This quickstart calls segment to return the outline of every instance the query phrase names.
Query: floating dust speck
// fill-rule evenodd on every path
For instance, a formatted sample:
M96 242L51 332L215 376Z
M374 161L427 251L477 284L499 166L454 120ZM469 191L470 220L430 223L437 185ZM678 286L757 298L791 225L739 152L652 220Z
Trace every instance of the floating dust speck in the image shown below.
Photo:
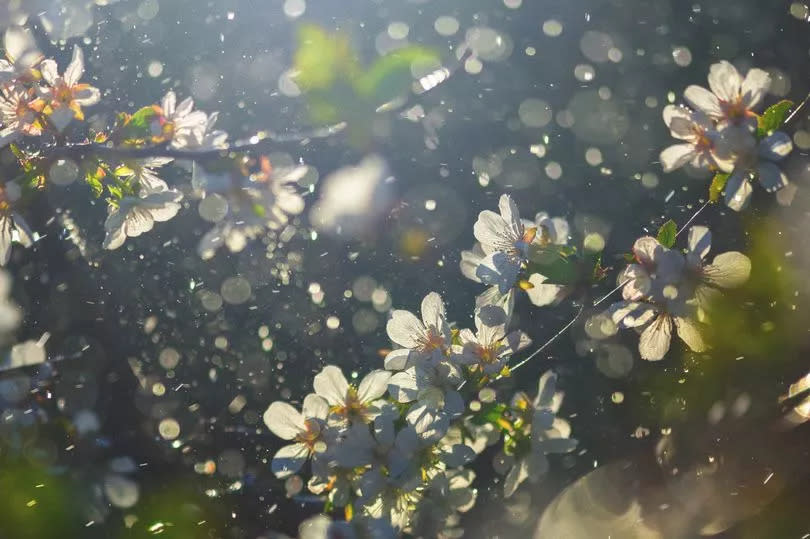
M105 495L112 506L122 509L131 508L137 504L140 492L139 486L135 481L117 474L110 474L105 477L103 486Z
M236 305L244 303L249 300L252 293L250 284L245 278L238 276L234 276L225 280L221 286L221 294L224 301L230 304Z
M160 352L159 357L159 363L164 369L169 370L176 368L179 363L180 359L180 354L175 348L167 347Z
M600 165L603 161L603 157L601 151L597 148L592 148L587 149L585 153L585 159L588 164L592 166L596 166Z
M340 325L340 321L338 317L333 315L334 316L329 316L326 321L326 325L328 329L333 330L337 329Z
M147 68L147 72L150 77L155 78L160 77L163 72L164 65L163 67L163 63L157 60L153 60L148 64Z
M807 21L810 19L810 8L805 4L801 2L794 2L790 4L789 13L795 18L800 20Z
M611 396L611 401L615 404L621 404L624 400L624 394L621 392L613 392Z
M79 175L79 167L73 160L67 159L58 159L51 166L48 173L48 180L56 185L65 186L75 182Z
M204 309L210 312L215 312L222 308L223 302L222 297L218 293L203 289L199 291L198 296Z
M528 127L539 128L546 126L552 120L553 114L551 107L547 102L541 99L533 98L527 98L520 103L518 110L519 117L522 123Z
M574 75L576 79L582 82L589 82L594 79L596 74L595 70L592 65L586 64L578 64L574 69Z
M180 425L175 419L171 418L166 418L159 423L158 430L161 436L166 440L175 440L180 434Z
M283 7L283 10L286 16L291 19L295 19L302 16L306 10L306 0L285 0Z
M200 217L206 221L214 223L221 221L228 213L229 208L228 203L226 198L218 194L214 193L207 196L199 202L198 210Z
M402 40L407 39L410 29L407 23L396 21L389 24L387 30L388 35L393 39L398 40Z
M550 37L556 37L562 34L563 30L563 26L562 23L555 19L549 19L542 24L542 30L544 34Z
M558 180L562 175L562 166L558 162L552 161L546 164L546 166L544 170L547 177L553 180Z
M457 19L451 16L439 16L434 23L434 28L437 33L443 36L451 36L458 32L460 25Z
M672 49L672 54L673 60L675 64L681 67L686 67L690 65L692 61L692 56L691 52L688 47L682 46L677 46Z

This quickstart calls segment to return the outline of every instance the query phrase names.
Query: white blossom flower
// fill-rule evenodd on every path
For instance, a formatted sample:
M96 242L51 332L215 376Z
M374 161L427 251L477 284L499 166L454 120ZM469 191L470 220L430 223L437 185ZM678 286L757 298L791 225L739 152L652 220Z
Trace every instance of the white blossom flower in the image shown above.
M746 207L749 202L753 189L750 182L751 177L756 177L763 188L768 192L775 192L789 185L789 179L776 163L785 158L793 149L791 138L783 132L777 131L761 140L755 150L742 155L738 159L737 165L727 182L725 186L725 201L728 207L738 212Z
M299 539L395 539L398 535L388 520L382 518L376 519L367 517L363 515L356 515L349 521L335 521L327 515L320 514L303 521L299 526Z
M474 235L480 244L484 257L478 260L473 272L468 269L463 271L474 276L483 283L490 285L497 285L501 294L506 294L515 284L522 266L527 258L529 245L534 241L537 231L535 226L526 227L526 223L521 220L518 209L512 198L505 194L499 200L499 214L489 210L481 211L474 227ZM468 253L466 257L466 265L472 263L473 259Z
M768 73L760 69L750 69L744 79L732 64L726 61L722 61L711 66L708 80L711 91L696 85L687 86L683 96L691 106L700 110L719 123L721 128L727 125L745 125L752 129L756 126L756 116L754 111L764 97L770 86L771 80Z
M434 362L439 361L444 357L450 345L450 328L446 318L445 307L440 295L432 291L423 298L421 305L421 321L411 312L404 310L394 310L386 326L386 330L389 337L394 343L402 347L391 351L385 358L385 368L389 370L403 370L430 360Z
M505 308L495 305L486 305L477 309L475 316L476 333L466 329L461 330L459 337L462 345L457 351L459 361L464 364L475 365L486 374L494 374L500 372L506 364L510 356L528 346L531 342L530 338L523 332L518 330L507 333L507 327L511 318L512 304Z
M546 473L548 467L547 453L568 453L576 447L578 441L570 438L570 426L567 421L556 416L562 401L562 393L556 391L556 376L552 371L548 371L540 377L538 384L538 393L532 401L525 393L519 393L514 396L510 407L516 418L512 423L524 436L529 435L529 447L518 448L518 453L513 456L505 455L497 458L504 459L506 464L510 464L504 482L504 495L508 498L513 494L521 483L527 479L534 484Z
M265 234L268 229L275 230L282 228L289 220L290 216L300 214L304 208L304 200L296 188L296 182L306 174L308 167L303 165L287 168L274 169L247 179L243 177L235 179L229 176L209 174L200 167L195 165L193 182L197 188L205 191L207 196L217 197L223 211L214 227L202 237L198 246L198 253L204 260L212 258L218 249L224 245L232 252L241 252L249 242Z
M156 137L164 137L171 141L171 146L177 148L184 148L192 141L198 141L203 138L209 117L203 111L193 111L193 99L189 96L178 104L175 92L170 89L162 99L160 105L160 113L152 122L151 127L152 135Z
M704 264L703 260L710 250L711 236L707 227L695 226L689 229L688 248L686 256L676 251L664 248L654 238L646 237L637 240L634 250L639 263L628 266L623 275L632 277L623 290L624 301L616 303L610 307L611 319L621 327L642 329L639 344L639 352L644 360L662 360L669 349L673 329L692 351L700 352L707 349L698 326L694 320L698 309L713 289L738 287L746 281L750 272L750 259L737 251L718 254L710 264Z
M475 473L471 470L462 469L450 471L439 474L432 478L425 490L423 497L417 505L409 527L406 531L412 536L421 537L430 537L440 539L451 539L459 537L463 532L458 526L460 518L459 514L469 511L475 504L478 491L470 486L475 478Z
M130 164L134 174L134 177L140 187L142 193L153 193L167 191L169 188L165 181L160 178L157 174L156 169L172 162L173 158L161 157L152 157L150 158L140 159Z
M19 86L11 86L0 91L0 140L0 148L17 140L22 136L39 136L42 132L42 125L40 119L40 115L46 103L34 95L32 91Z
M370 423L381 411L381 406L385 403L380 399L386 392L391 373L383 370L374 370L364 377L358 386L350 385L339 368L328 364L319 374L314 377L313 385L316 393L327 401L330 406L330 421L337 424L354 423Z
M668 147L661 152L660 159L664 172L670 172L687 164L696 168L707 169L715 169L730 173L734 167L734 160L723 144L717 144L720 140L720 134L711 118L701 111L693 111L687 108L668 104L663 110L663 118L673 137L685 141Z
M175 216L181 207L182 194L178 191L171 189L159 192L147 193L142 196L126 196L119 200L117 205L111 204L108 209L108 214L105 224L106 235L103 244L105 249L117 249L123 244L127 237L136 237L151 230L156 222L166 222Z
M41 75L36 69L44 57L37 47L36 42L30 29L20 26L11 26L4 32L4 50L6 58L0 58L0 85L32 82ZM0 22L2 18L2 7L0 7Z
M49 116L49 120L57 130L63 131L71 121L75 119L80 121L85 118L81 107L95 105L100 99L100 90L88 84L79 82L84 72L84 58L81 48L74 46L73 56L63 75L59 75L56 62L50 59L44 60L41 65L42 77L48 86L39 88L40 95L47 103L45 111Z
M394 422L397 418L393 412L387 413L383 412L374 419L373 426L373 435L368 425L361 423L354 424L347 432L345 436L335 449L334 458L339 466L350 468L369 467L373 470L382 469L384 475L392 480L405 481L403 474L409 469L409 461L418 448L419 440L416 430L413 426L407 425L396 431Z
M11 243L15 240L25 247L30 247L33 243L33 233L24 219L21 215L13 210L13 204L21 197L21 189L15 182L10 181L0 186L0 265L5 266L9 261L11 254Z
M323 398L311 393L305 397L301 413L286 402L279 401L273 402L264 413L263 418L266 425L275 435L285 440L290 440L294 442L279 449L273 458L271 464L272 471L278 478L285 478L299 471L307 460L325 452L330 441L328 428L326 422L329 411L329 406Z
M540 212L535 215L536 234L532 247L538 246L540 252L535 253L542 261L542 251L550 246L567 246L570 228L567 220L561 217L551 217L545 212ZM571 287L564 285L548 283L548 278L540 273L531 273L527 280L528 284L522 283L521 286L525 291L531 303L537 306L545 306L557 303L570 293ZM548 249L549 262L557 257L558 253L553 249Z
M460 368L446 360L435 363L428 363L409 367L403 371L395 373L390 379L388 391L398 402L403 403L417 402L433 410L442 411L452 416L460 414L464 411L464 400L456 389L460 384L463 378Z
M706 264L704 261L711 247L711 233L707 226L691 226L688 233L688 250L686 254L686 263L687 279L694 288L696 297L701 303L705 302L713 291L722 288L735 288L744 284L749 279L751 268L751 261L746 255L737 251L729 251L716 255L710 264Z

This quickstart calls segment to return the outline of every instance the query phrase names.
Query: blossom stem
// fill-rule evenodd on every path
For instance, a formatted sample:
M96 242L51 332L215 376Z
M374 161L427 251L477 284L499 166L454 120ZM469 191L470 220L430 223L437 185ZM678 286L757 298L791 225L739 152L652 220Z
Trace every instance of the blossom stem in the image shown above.
M584 301L571 321L570 321L535 351L512 367L510 367L510 371L514 371L527 363L549 346L568 330L579 318L584 310L585 305Z
M264 131L246 140L238 141L223 148L207 148L195 150L173 148L166 144L144 147L116 147L93 143L79 143L56 147L47 152L56 157L70 157L81 158L89 154L110 158L125 159L138 159L156 157L165 157L179 159L202 159L219 158L228 153L272 149L277 143L292 142L304 142L314 138L325 138L340 132L346 128L346 122L336 124L304 133L282 134Z
M571 327L580 317L584 311L585 303L583 303L572 320L571 320L549 339L536 350L527 357L509 369L514 371L527 363L549 346ZM688 227L711 202L706 200L687 221L684 225L682 225L676 233L676 237ZM632 279L626 279L609 292L593 303L592 307L598 306L608 298L623 288Z
M808 93L800 104L796 107L794 109L786 119L784 120L783 125L784 126L788 125L791 121L810 101L810 93Z

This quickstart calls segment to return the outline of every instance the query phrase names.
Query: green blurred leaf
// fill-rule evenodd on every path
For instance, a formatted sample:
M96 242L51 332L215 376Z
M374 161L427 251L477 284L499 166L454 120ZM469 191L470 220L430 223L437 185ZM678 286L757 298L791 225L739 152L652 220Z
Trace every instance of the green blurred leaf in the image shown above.
M730 176L730 174L726 173L717 173L713 178L709 188L709 198L710 202L716 202L719 200L721 195Z
M773 131L777 129L781 126L794 103L789 100L782 100L766 109L758 119L757 133L758 139L767 136Z
M420 46L408 46L394 51L376 60L354 84L357 93L368 98L378 104L389 101L407 92L414 79L411 70L413 65L420 65L440 67L441 63L437 54L431 49Z
M671 248L674 246L677 232L677 226L675 222L670 219L659 228L657 235L657 241L666 248Z
M357 77L359 70L357 58L348 37L342 33L329 33L319 26L312 24L307 24L300 27L298 31L298 46L293 60L294 80L301 90L306 92L318 89L327 89L338 79L352 80Z

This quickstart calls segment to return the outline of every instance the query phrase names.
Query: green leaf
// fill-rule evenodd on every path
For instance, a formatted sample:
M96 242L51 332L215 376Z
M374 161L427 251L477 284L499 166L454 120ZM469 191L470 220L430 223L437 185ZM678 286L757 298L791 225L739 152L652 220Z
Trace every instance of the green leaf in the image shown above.
M710 185L709 190L709 200L713 203L719 200L721 195L730 176L730 173L717 173L713 178Z
M556 245L544 246L531 245L529 249L527 270L528 274L539 273L548 279L543 282L549 284L568 285L577 283L581 275L581 259L576 256L576 248Z
M413 65L436 67L441 65L439 57L433 50L420 46L408 46L394 51L376 60L360 78L354 81L354 87L358 94L371 99L376 103L387 102L407 92L414 79L411 69Z
M671 218L660 227L657 236L658 242L665 247L670 248L674 246L677 232L677 225Z
M501 417L507 406L502 403L488 403L483 405L480 411L471 418L472 423L479 425L490 423L496 423Z
M329 33L319 26L312 24L307 24L299 27L297 48L293 61L293 66L295 74L295 83L305 92L317 89L326 89L332 86L337 79L353 80L358 74L359 69L355 53L347 36L341 33Z
M86 181L90 187L93 193L96 198L100 197L103 192L104 188L102 181L103 175L97 172L102 170L99 167L98 171L91 172L87 172L85 176Z
M791 100L782 100L766 109L758 119L757 134L758 139L769 135L773 131L780 127L794 104Z

